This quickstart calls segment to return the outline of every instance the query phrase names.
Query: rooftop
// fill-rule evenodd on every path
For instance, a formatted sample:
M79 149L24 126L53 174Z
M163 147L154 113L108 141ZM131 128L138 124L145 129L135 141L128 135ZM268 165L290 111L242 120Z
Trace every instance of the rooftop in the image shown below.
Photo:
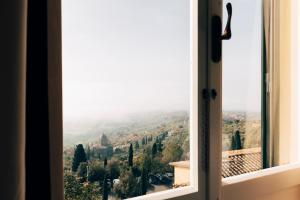
M232 176L238 175L255 171L262 169L262 159L261 148L250 148L248 149L235 150L227 151L223 151L222 154L222 177L224 178ZM170 165L175 167L184 168L190 168L190 163L188 159L187 161L171 162Z
M232 176L238 175L255 171L262 169L262 159L261 148L249 148L251 149L234 150L230 151L226 151L222 153L222 177L224 178Z

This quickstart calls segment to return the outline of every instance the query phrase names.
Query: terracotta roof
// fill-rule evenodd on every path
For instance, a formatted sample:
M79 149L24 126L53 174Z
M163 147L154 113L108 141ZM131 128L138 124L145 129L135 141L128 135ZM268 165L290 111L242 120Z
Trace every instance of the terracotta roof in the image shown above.
M249 149L237 150L230 151L226 151L222 153L222 177L224 178L228 177L242 174L255 171L262 169L262 158L261 149L259 148L253 148Z
M232 176L238 175L255 171L262 169L262 159L261 148L250 148L248 149L237 150L227 151L223 151L222 154L222 177L224 178ZM180 161L178 162L174 162L170 163L171 166L183 168L189 168L191 162L187 161Z

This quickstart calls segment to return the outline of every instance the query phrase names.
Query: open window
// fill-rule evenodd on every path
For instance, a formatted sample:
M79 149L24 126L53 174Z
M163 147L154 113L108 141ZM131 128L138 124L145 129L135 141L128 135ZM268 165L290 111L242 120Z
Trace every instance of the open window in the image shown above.
M282 28L290 29L289 24L284 22L289 21L287 3L276 1L231 1L233 9L232 28L232 40L223 42L223 52L214 45L221 45L222 13L224 26L227 19L226 4L230 1L198 1L194 0L158 1L91 1L85 2L64 0L62 4L64 132L63 156L65 179L65 193L77 195L89 195L93 198L102 197L103 193L120 198L155 199L218 199L223 191L225 199L240 199L247 193L243 183L252 187L251 183L242 181L277 173L276 168L270 170L259 170L268 167L294 162L297 155L293 153L296 139L293 106L295 102L292 83L293 71L288 54L290 47L289 35ZM181 154L175 159L168 160L168 166L160 167L164 151L169 144L167 140L175 136L178 142L171 151L170 157ZM128 190L129 195L120 187L120 196L116 195L115 186L130 181L132 188ZM52 139L52 164L59 152L55 150L56 140ZM55 99L55 90L50 90L53 102L59 103ZM128 117L128 111L140 112L137 115ZM74 159L75 154L84 157L81 161ZM269 183L272 178L266 178L263 185ZM237 190L241 191L240 196L232 194ZM146 177L148 187L145 189L144 181ZM116 167L116 176L111 174ZM73 122L68 119L77 116ZM229 171L229 175L224 176L225 171ZM73 163L78 166L72 169ZM154 110L160 110L159 115ZM124 173L121 177L121 167ZM280 87L280 94L276 93Z
M199 121L204 122L206 109L197 106L206 104L204 99L199 97L198 93L207 87L206 61L207 37L205 29L207 22L207 2L175 0L152 1L146 0L133 0L119 1L115 0L91 1L78 1L62 0L62 9L63 113L63 137L64 191L65 199L72 200L77 198L106 199L118 199L135 198L140 199L205 198L205 172L203 147L205 127L199 126ZM198 22L202 26L198 30Z

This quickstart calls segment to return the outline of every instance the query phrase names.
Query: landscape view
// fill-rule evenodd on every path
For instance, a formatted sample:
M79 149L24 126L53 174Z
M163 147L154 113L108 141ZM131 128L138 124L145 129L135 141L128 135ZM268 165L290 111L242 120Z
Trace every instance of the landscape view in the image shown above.
M190 114L191 68L192 64L190 48L190 0L91 0L87 1L75 0L62 0L63 81L64 147L63 153L64 163L64 192L65 200L114 200L135 197L190 185ZM261 169L261 104L261 59L260 52L261 30L247 25L251 24L260 27L249 13L236 7L246 6L257 12L252 2L233 0L236 18L231 22L235 37L223 45L223 83L222 87L223 105L222 147L223 151L222 164L222 177L227 177ZM246 41L245 38L254 38Z
M179 184L174 183L174 166L171 164L180 161L189 161L189 113L185 111L179 111L175 112L168 112L146 113L129 116L124 120L109 121L96 123L86 133L75 136L65 134L64 145L65 195L65 199L106 199L123 199L179 187L188 185L189 176L186 177L186 182ZM68 123L65 127L65 132L68 132Z
M64 147L63 155L64 161L64 190L65 200L94 200L125 199L190 185L189 161L190 151L190 101L191 81L190 77L192 64L190 56L190 1L174 0L160 0L156 1L142 0L91 0L87 1L73 0L62 0L63 77Z

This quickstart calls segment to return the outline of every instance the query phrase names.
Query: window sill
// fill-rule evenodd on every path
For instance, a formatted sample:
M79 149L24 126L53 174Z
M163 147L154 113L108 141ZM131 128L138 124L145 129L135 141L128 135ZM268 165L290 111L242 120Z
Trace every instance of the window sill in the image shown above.
M262 170L228 178L222 179L222 200L238 200L242 199L244 200L251 199L251 200L266 194L270 194L277 191L295 186L300 184L300 163L289 164L285 165Z

